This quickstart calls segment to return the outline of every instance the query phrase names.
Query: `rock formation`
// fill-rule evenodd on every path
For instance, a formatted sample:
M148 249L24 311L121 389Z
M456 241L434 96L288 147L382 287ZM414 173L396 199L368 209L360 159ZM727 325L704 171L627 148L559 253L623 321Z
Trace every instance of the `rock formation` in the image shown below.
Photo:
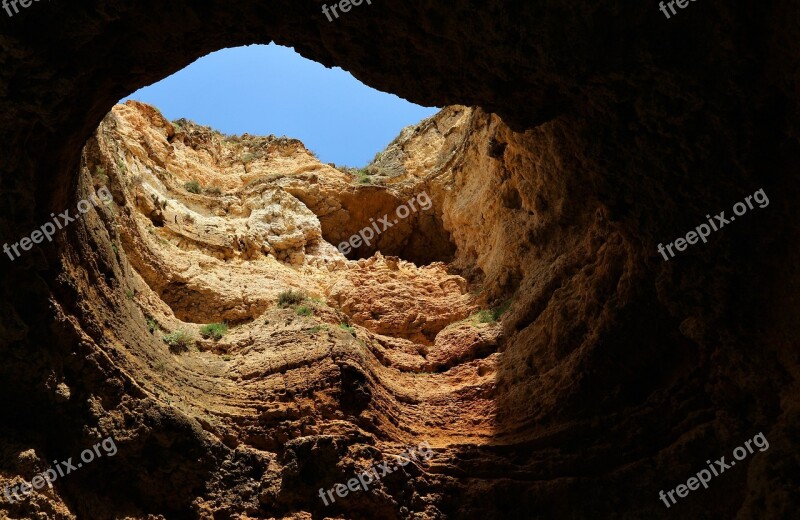
M106 184L114 197L19 259L2 264L0 486L27 479L111 434L120 450L16 504L0 501L0 515L12 518L674 518L790 518L798 509L798 305L796 183L798 149L797 4L705 1L667 21L655 5L621 8L610 2L564 6L564 2L377 2L329 23L315 2L110 2L39 3L1 22L0 108L3 242L13 242ZM372 163L374 184L360 185L353 173L320 163L297 141L268 137L226 137L184 121L175 126L146 105L113 106L116 100L216 49L274 40L326 65L341 65L367 84L445 111L403 133ZM666 263L656 249L761 187L772 201ZM424 440L434 451L429 463L407 466L327 507L317 493ZM657 497L762 431L771 445L667 509ZM424 190L433 204L379 236L382 241L342 255L334 246ZM170 348L161 337L223 320L232 328L221 340L198 339L195 349ZM306 292L306 301L283 308L276 303L287 290Z

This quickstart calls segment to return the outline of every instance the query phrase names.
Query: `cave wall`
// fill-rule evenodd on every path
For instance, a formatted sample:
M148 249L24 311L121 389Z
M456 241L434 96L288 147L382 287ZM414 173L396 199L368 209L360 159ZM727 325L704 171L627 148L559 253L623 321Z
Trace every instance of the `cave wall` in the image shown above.
M0 16L0 124L2 128L0 228L3 240L12 242L75 201L80 148L116 100L183 67L204 54L228 46L276 41L324 64L341 66L369 85L426 105L480 105L505 148L501 164L490 166L499 188L474 200L494 208L481 233L503 232L508 255L493 254L497 297L517 291L502 370L497 376L501 449L463 450L463 460L451 463L458 477L442 482L441 510L457 518L512 516L530 510L543 517L667 517L655 493L692 475L697 462L720 455L762 430L772 448L742 471L715 481L710 492L690 495L673 512L781 519L800 506L791 482L798 477L797 296L797 190L798 142L797 5L785 2L697 2L667 21L654 5L624 6L614 2L405 2L362 7L329 24L316 1L236 2L217 1L37 3L12 18ZM113 360L76 321L78 304L67 280L59 280L60 250L49 244L2 268L0 398L8 405L2 432L9 445L25 438L47 452L85 445L87 423L99 433L110 429L94 400L120 411L138 391ZM184 516L207 471L227 455L234 467L245 454L215 455L189 423L160 409L141 414L147 435L130 438L130 460L66 484L69 506L90 492L110 504L121 498L140 515L144 510ZM772 203L666 263L655 246L670 241L762 187ZM155 495L137 467L169 449L180 454L181 474L202 476ZM67 231L68 254L86 254L87 280L109 269L109 249L79 225ZM58 400L57 381L69 380L74 400ZM509 239L507 217L530 226ZM134 491L124 487L129 475L137 473ZM527 219L514 214L524 209L536 215ZM172 438L189 439L175 449Z

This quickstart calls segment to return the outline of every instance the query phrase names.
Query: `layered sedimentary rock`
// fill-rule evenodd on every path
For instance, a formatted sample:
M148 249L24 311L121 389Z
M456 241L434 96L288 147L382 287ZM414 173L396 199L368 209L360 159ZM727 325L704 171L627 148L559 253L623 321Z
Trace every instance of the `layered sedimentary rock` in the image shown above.
M0 506L9 518L326 518L645 518L692 517L787 518L797 510L798 366L797 354L797 164L797 5L785 2L731 3L709 0L667 21L654 5L623 8L609 2L564 7L563 2L375 3L328 23L315 2L161 3L43 3L2 21L0 99L3 240L13 242L104 183L95 166L106 167L115 205L93 210L49 243L2 267L0 396L4 405L0 475L3 484L32 475L112 434L120 453L84 468L22 504ZM318 163L296 143L266 138L245 141L268 157L241 162L243 152L203 131L179 132L155 114L131 115L129 127L145 134L120 140L111 127L91 136L118 99L216 49L273 39L325 64L343 66L367 84L431 106L460 105L404 133L376 162L386 186L358 187L347 173ZM343 258L331 246L365 226L371 216L413 196L411 188L428 190L436 210L381 243ZM383 480L369 493L354 493L326 508L315 495L372 463L424 440L435 452L428 466L411 466ZM666 263L655 249L762 187L772 202ZM761 430L769 447L667 509L658 497ZM144 308L164 333L222 318L236 325L223 340L200 342L198 351L172 353L149 328ZM274 305L274 285L306 290L315 297L313 318ZM469 321L476 309L499 312L512 301L497 323ZM114 168L120 150L125 169L143 168L141 187ZM287 169L281 179L249 179L251 168ZM221 195L190 194L181 187L192 178ZM415 283L435 288L429 300L411 304ZM361 291L377 291L374 317ZM408 321L410 306L433 314ZM210 231L229 224L234 236Z

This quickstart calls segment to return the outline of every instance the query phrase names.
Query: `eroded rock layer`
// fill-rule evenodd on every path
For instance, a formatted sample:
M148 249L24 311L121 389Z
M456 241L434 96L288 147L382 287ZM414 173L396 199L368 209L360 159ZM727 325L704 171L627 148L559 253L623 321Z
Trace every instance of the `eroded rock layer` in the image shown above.
M107 183L114 203L97 205L47 243L2 266L0 484L21 481L113 434L118 455L97 461L18 504L0 503L0 514L13 518L686 518L791 518L798 509L798 459L797 252L798 75L797 3L698 1L668 21L655 5L571 4L560 2L374 2L328 23L316 2L112 2L38 3L0 22L2 240L10 244ZM116 100L219 48L275 40L327 65L341 65L367 84L431 106L455 105L404 133L376 160L376 185L358 186L351 173L318 163L297 141L244 137L235 142L188 123L180 131L146 106L112 107ZM428 465L411 465L326 508L316 494L374 463L425 440L435 453ZM657 497L761 431L771 444L667 510ZM762 187L771 201L667 262L656 250ZM424 190L433 206L381 236L383 243L342 256L333 246ZM233 327L221 341L200 340L197 351L171 352L159 336L226 319ZM311 317L275 304L282 290L306 290ZM184 186L194 179L207 191L194 194Z

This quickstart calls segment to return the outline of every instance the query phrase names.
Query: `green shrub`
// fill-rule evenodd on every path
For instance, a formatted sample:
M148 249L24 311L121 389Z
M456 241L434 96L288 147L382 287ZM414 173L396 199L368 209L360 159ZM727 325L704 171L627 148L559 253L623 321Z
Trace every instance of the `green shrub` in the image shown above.
M496 320L491 310L482 310L474 315L474 319L481 323L490 323L496 321Z
M222 192L220 188L216 187L214 187L206 189L206 193L210 195L217 196L221 195Z
M192 180L192 181L187 182L184 184L184 188L189 192L195 194L199 194L202 192L202 188L200 184L196 180Z
M154 318L148 316L147 319L146 317L148 330L151 334L154 334L159 328L158 324L155 320Z
M473 315L473 319L480 323L489 323L496 322L510 308L512 301L508 300L501 304L491 309L485 309L480 311Z
M313 315L313 311L310 307L306 306L297 306L295 309L296 313L300 316L309 316Z
M220 340L228 331L228 327L226 323L213 323L202 326L200 330L200 334L203 338L208 339L210 338L216 341Z
M313 327L308 331L311 333L317 333L323 330L327 331L329 326L325 325L318 325Z
M280 293L278 297L278 306L282 308L286 308L292 306L301 304L305 300L306 296L304 292L300 291L288 290Z
M356 330L351 326L345 323L341 323L340 326L341 329L349 333L354 336L356 336Z
M104 185L108 183L109 179L106 170L103 166L96 166L95 171L95 175L98 180Z
M373 180L370 174L366 168L361 169L356 172L358 183L365 185L373 184Z
M128 300L133 300L135 295L134 291L130 289L126 289L125 293Z
M258 158L255 154L251 153L247 153L243 154L240 159L243 164L248 164L252 162Z
M495 320L498 320L502 315L508 311L512 304L512 300L510 299L497 306L492 309L492 313Z
M186 351L195 346L195 340L188 335L184 330L176 330L175 332L162 336L163 341L169 346L171 351L178 352Z
M226 362L232 361L231 360L231 356L226 354L224 355L222 355L222 360Z

